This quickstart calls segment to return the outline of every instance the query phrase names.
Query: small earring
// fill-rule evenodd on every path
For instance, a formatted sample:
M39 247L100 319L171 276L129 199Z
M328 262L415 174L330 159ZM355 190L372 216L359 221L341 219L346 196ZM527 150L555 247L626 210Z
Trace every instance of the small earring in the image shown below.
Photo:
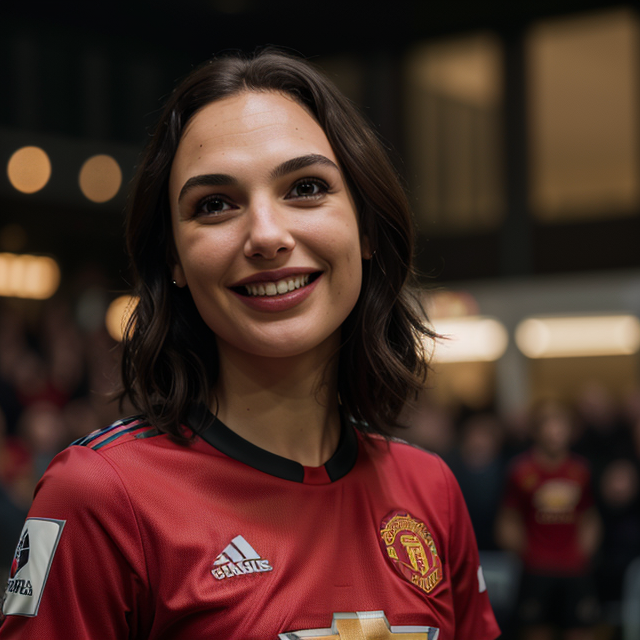
M171 281L172 285L177 287L178 286L176 280L174 279Z

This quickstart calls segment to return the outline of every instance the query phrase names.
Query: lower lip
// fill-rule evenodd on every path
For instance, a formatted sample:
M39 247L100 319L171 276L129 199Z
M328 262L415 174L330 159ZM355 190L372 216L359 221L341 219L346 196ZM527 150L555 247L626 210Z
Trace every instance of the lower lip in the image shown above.
M246 296L232 291L236 297L249 307L257 311L272 312L279 312L286 311L295 307L300 304L311 294L322 277L322 273L314 281L305 286L285 294L280 294L273 296Z

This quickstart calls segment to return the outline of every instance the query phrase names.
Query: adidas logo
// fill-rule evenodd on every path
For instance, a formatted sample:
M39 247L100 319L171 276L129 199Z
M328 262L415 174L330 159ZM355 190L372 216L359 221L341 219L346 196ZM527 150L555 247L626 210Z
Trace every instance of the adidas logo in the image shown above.
M214 568L210 571L216 579L221 580L240 575L244 575L254 573L267 572L273 569L268 560L262 559L259 555L241 535L237 535L216 559L214 562Z

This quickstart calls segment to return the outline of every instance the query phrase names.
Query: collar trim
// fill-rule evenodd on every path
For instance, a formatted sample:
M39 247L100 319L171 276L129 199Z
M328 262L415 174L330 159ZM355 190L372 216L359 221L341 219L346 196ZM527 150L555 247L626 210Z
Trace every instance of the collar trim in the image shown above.
M355 465L358 454L358 439L353 425L343 419L339 444L332 457L321 467L306 467L299 463L262 449L238 435L213 415L205 405L199 403L191 410L188 421L190 428L215 449L232 458L270 475L295 482L311 484L324 484L335 481L345 476Z

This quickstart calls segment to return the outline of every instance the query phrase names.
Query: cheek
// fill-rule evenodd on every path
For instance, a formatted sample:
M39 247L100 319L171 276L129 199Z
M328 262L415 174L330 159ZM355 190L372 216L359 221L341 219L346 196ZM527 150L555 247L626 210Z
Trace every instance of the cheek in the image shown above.
M223 274L226 268L235 253L231 245L231 241L223 234L203 234L195 237L184 238L178 246L178 255L187 279L207 276L213 279Z

